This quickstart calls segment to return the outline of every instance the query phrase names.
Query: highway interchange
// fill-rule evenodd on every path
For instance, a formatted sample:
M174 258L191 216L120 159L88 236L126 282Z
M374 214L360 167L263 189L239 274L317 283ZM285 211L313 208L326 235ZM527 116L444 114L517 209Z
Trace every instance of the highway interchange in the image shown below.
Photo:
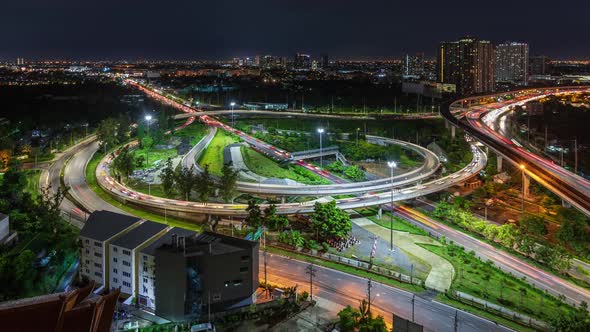
M473 250L483 259L491 259L499 267L518 276L526 276L531 283L554 294L563 294L572 304L590 300L589 292L562 279L521 261L482 242L419 214L412 210L398 209L394 212L399 216L418 224L434 234L443 235L464 246L468 250ZM79 145L57 160L46 175L42 175L40 182L55 185L59 182L59 174L64 165L64 183L70 186L70 195L88 211L104 209L124 213L119 209L105 202L88 187L84 179L86 165L99 148L97 142L93 141ZM165 207L169 210L179 210L191 213L243 216L245 205L191 202L166 199L134 192L113 180L109 174L110 157L106 156L100 163L96 171L99 185L122 201L132 201L151 208ZM474 143L472 147L474 154L473 161L463 169L449 176L394 190L394 200L406 200L442 190L463 181L480 171L486 165L486 155ZM468 121L460 121L448 112L442 112L448 120L466 130L474 137L493 149L498 149L501 139L492 133L473 128L483 126L488 119L490 131L497 127L498 120L486 118L481 105L466 108L460 106L474 102L462 100L450 106L454 114L461 114ZM364 280L345 274L336 277L333 270L321 268L322 276L318 281L320 295L337 303L346 304L364 297ZM451 330L453 321L450 317L455 310L428 299L416 301L416 317L418 322L433 330L440 325L446 330ZM384 296L377 300L375 308L387 318L389 312L396 312L408 318L408 303L411 295L397 289L381 285ZM337 200L339 207L344 209L387 204L391 201L390 178L384 180L384 192L372 192L356 197ZM297 269L304 269L304 263L275 256L270 260L278 269L269 271L273 277L305 283L297 278ZM502 330L496 324L461 311L460 330ZM291 214L312 212L312 204L290 203L279 205L279 213ZM538 162L538 158L527 159L525 154L519 154L522 159L514 158L517 154L501 153L508 158L513 157L516 163L526 162L533 165ZM485 105L488 112L500 107L506 111L512 103L504 102L500 105ZM540 94L522 96L517 102L541 98ZM74 212L78 207L67 200L62 207ZM201 140L194 149L195 154L185 159L194 161ZM334 287L347 290L346 294L333 291ZM587 188L585 183L574 177L577 183L582 185L581 189ZM196 119L197 115L189 115L188 124ZM501 143L516 150L518 145L511 141L513 146ZM543 95L558 93L548 89ZM341 186L334 184L325 188L332 189ZM495 145L488 136L493 136L497 141ZM533 173L535 168L531 167L526 170ZM558 177L564 174L560 169ZM288 152L276 150L284 154Z

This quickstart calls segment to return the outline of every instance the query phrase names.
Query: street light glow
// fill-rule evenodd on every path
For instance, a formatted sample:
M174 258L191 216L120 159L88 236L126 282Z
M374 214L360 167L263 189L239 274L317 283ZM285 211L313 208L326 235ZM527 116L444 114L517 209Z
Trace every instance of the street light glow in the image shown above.
M230 104L232 107L235 106L236 103L235 102L231 102Z
M152 119L152 116L150 115L146 115L145 118L148 122L149 121Z
M524 164L520 164L519 167L522 171L523 170L526 168Z
M392 168L396 168L397 167L397 163L394 161L388 161L387 163L388 167Z
M318 133L322 134L323 132L324 134L324 129L323 128L319 128L317 129Z

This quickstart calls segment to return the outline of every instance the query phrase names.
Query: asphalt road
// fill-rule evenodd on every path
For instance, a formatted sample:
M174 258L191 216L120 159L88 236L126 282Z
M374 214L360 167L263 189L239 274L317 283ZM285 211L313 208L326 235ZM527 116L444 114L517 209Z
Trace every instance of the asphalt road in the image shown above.
M457 331L511 331L509 329L485 319L453 308L433 300L432 294L424 296L415 295L414 316L415 322L424 326L425 331L454 331L455 323L455 315L457 311ZM356 308L361 300L366 298L367 280L362 278L319 266L315 266L316 271L313 284L314 288L313 295L341 306L351 305ZM412 314L412 293L376 282L372 282L372 310L375 314L382 315L389 324L391 324L392 313L411 320ZM298 285L300 291L309 291L309 275L305 273L308 263L302 262L277 255L267 254L267 275L269 283L274 283L287 286ZM264 280L264 264L263 254L261 254L259 271L261 280Z

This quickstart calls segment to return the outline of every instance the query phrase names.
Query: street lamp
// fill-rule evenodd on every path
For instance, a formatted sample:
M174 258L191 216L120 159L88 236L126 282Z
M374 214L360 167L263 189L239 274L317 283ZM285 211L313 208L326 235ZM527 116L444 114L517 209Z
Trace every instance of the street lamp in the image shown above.
M525 206L525 170L526 168L524 164L520 164L519 167L521 169L522 177L522 203L521 208L522 212L524 212Z
M318 130L317 130L319 134L320 142L320 168L323 168L323 163L322 146L322 134L324 133L324 129L322 128L318 128Z
M388 161L387 164L390 169L391 179L391 201L390 222L390 250L393 251L393 214L394 208L393 203L394 189L393 174L393 170L397 167L397 163L394 161Z
M358 148L359 140L359 133L361 129L362 128L357 128L356 131L356 145Z
M152 118L152 116L151 115L147 115L146 114L145 119L147 122L147 135L149 138L150 134L150 125ZM146 148L146 166L150 165L149 164L149 149L148 147L144 147Z
M234 116L233 109L234 111L235 102L231 102L230 104L231 108L232 125L233 128L234 126Z

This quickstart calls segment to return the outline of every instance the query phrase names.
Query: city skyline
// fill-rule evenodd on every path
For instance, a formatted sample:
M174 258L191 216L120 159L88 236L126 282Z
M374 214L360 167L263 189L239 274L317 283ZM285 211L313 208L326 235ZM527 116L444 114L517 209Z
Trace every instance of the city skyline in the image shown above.
M154 2L118 4L108 1L99 5L75 3L69 0L65 0L49 5L37 0L9 4L0 16L1 35L5 45L0 50L0 60L23 58L32 60L47 59L86 60L113 59L165 59L200 60L225 59L237 56L272 54L292 57L297 51L314 55L329 54L332 59L366 59L402 57L406 53L424 52L427 58L434 58L438 42L471 36L497 44L508 40L525 42L531 45L531 55L541 54L560 59L588 58L590 40L586 33L590 27L582 16L590 4L579 2L575 11L564 7L552 8L528 1L510 4L511 11L504 10L506 1L496 2L494 6L479 14L464 0L451 5L434 3L418 4L406 3L401 7L382 1L372 0L360 6L351 1L318 3L303 1L279 4L262 0L245 3L222 1L214 3L172 4L163 9ZM559 25L539 23L557 16L562 18ZM20 12L28 15L13 15Z

